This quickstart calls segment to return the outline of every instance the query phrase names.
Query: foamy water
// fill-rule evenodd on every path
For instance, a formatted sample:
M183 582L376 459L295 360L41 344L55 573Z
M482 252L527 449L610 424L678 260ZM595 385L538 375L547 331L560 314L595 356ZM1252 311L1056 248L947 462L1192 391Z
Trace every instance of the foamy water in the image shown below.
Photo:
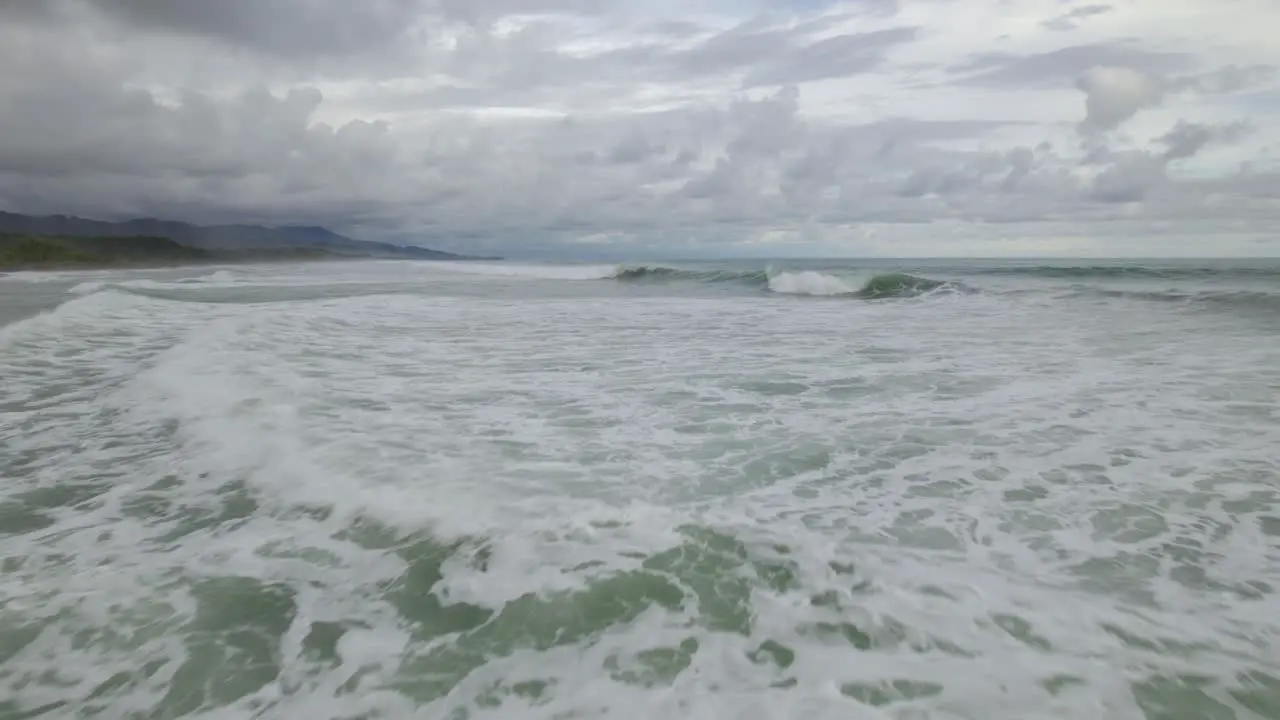
M0 679L0 717L433 718L1280 718L1280 314L1280 272L1160 270L1145 273L1004 267L710 266L655 268L380 262L131 273L24 274L0 279L0 301L13 309L0 333Z

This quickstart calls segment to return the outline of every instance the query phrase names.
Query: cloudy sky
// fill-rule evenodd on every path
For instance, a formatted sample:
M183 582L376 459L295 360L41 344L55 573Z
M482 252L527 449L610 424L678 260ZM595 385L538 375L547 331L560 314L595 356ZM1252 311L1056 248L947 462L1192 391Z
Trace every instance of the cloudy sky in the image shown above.
M0 210L117 219L147 215L205 223L322 224L353 236L515 256L878 255L1280 255L1280 3L1271 0L322 0L0 0Z

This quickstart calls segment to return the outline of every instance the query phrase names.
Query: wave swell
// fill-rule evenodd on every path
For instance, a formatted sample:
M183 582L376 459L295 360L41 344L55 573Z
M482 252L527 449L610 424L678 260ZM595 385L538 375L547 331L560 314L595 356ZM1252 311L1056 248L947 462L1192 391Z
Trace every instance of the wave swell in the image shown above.
M1192 306L1219 307L1261 311L1273 318L1280 318L1280 294L1259 291L1237 290L1181 292L1171 290L1165 291L1140 291L1105 289L1081 288L1071 294L1075 297L1100 297L1163 303L1174 303Z
M467 275L550 280L601 280L615 277L620 269L615 265L554 265L499 263L453 262L434 261L424 267L437 271L442 270Z
M898 272L873 275L814 270L768 268L764 269L686 268L655 265L585 265L527 268L514 266L487 270L483 274L580 281L720 286L776 295L881 300L911 298L941 294L975 294L1018 296L1045 292L1065 300L1111 299L1141 302L1180 303L1192 307L1233 309L1237 311L1270 314L1280 313L1280 292L1254 287L1203 287L1196 289L1141 289L1133 287L1096 287L1080 282L1069 288L1009 289L981 288L951 279L944 280ZM113 291L160 300L206 303L252 304L332 299L373 295L418 294L425 289L421 281L300 283L199 282L189 279L165 282L148 279L133 279L114 282L95 278L74 285L65 292L75 298ZM1101 277L1153 277L1166 270L1145 268L1038 266L1018 268L994 268L994 273L1042 273L1048 276L1082 278L1096 272ZM1186 277L1213 272L1207 269L1175 269ZM1258 267L1255 276L1265 277L1273 271ZM983 271L970 268L961 271L971 277ZM200 280L229 280L215 275Z
M1026 276L1050 279L1164 279L1168 280L1223 279L1228 278L1274 280L1280 283L1280 267L1219 267L1203 266L1171 267L1127 265L1013 265L1015 266L977 267L967 269L969 273L996 276Z
M624 282L692 282L718 284L731 283L779 294L835 297L846 296L867 299L913 297L944 290L963 290L960 284L899 273L891 273L876 275L862 283L837 275L810 270L774 272L770 270L738 271L699 271L660 266L621 267L612 278Z
M613 276L613 279L626 282L649 282L678 281L712 283L735 283L763 288L768 287L770 280L769 272L764 270L750 271L694 271L661 266L620 267Z

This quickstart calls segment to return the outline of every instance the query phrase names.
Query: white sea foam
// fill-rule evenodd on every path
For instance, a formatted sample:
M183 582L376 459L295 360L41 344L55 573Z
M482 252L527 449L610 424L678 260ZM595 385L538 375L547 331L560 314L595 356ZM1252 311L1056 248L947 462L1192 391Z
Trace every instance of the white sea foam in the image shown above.
M0 280L7 282L16 282L38 284L64 282L98 274L93 271L15 271L11 272L0 273Z
M814 271L800 271L796 272L783 272L773 275L769 279L769 287L772 292L787 294L821 296L831 296L851 294L857 291L858 287L851 284L844 279L832 275Z
M71 295L88 295L114 288L151 289L166 289L178 286L183 286L204 283L204 278L181 279L174 281L160 281L142 278L133 279L97 280L83 282L70 287L66 292Z
M31 514L27 531L8 535L0 630L47 624L1 666L0 694L27 710L60 700L116 718L169 706L185 672L241 673L256 642L269 646L280 673L239 697L195 704L217 717L488 717L1139 718L1154 696L1243 708L1249 672L1275 674L1280 553L1273 524L1280 428L1264 402L1280 360L1250 319L1207 319L1117 298L1083 312L1068 304L976 295L945 303L790 302L753 294L714 298L658 297L606 282L590 300L530 294L514 299L423 292L260 304L181 302L117 292L90 293L0 330L2 502ZM277 635L269 624L218 634L271 612L258 596L214 613L199 583L222 577L287 587L294 612ZM303 277L366 282L360 269L327 268L278 278L285 289ZM345 627L329 658L316 659L313 623ZM198 664L210 636L241 650L223 665ZM1212 679L1196 691L1159 688L1190 673ZM487 624L431 629L483 610L494 614ZM84 501L57 503L54 489L90 494ZM274 282L270 269L253 271L253 286Z
M199 279L205 282L235 282L243 276L231 270L217 270L206 277Z
M77 284L66 291L73 295L86 295L98 292L106 288L108 283L100 281L88 281Z

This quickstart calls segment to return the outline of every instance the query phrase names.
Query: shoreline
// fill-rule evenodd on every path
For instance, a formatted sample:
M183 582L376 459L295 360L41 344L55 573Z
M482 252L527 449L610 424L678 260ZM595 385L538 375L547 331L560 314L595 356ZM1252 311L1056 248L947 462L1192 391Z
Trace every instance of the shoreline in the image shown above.
M189 259L170 261L126 261L118 262L66 261L0 266L0 277L16 273L127 270L160 270L222 266L300 264L365 261L391 261L428 263L433 262L499 262L502 258L463 257L434 259L367 256L348 256L327 254L320 256L282 257L214 257L202 259Z
M216 258L169 261L113 262L75 261L60 261L44 263L29 263L18 265L0 266L0 276L12 273L75 271L130 270L157 270L205 267L227 265L301 263L322 262L346 259L330 257L309 257L307 258Z
M304 263L367 260L409 260L472 261L493 259L421 249L383 247L377 246L360 249L333 247L323 244L292 243L279 245L237 242L231 246L209 247L179 243L170 238L150 235L97 237L5 233L0 231L0 273L35 272L172 269L187 267L232 266L252 264Z

